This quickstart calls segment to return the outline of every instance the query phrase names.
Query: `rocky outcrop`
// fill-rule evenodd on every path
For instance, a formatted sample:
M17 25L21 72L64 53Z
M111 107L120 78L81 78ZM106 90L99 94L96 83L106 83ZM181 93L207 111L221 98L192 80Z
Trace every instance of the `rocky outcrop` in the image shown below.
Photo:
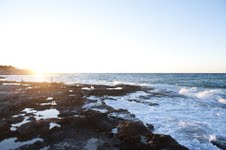
M4 66L0 65L0 75L21 75L28 74L32 74L32 71L24 69L19 69L12 66Z
M212 140L211 143L219 148L223 150L226 150L226 138L221 137L217 137L217 139L216 140Z
M153 134L142 122L138 122L124 121L118 125L118 132L117 137L123 141L122 145L121 146L122 149L153 149L158 150L162 149L175 150L187 150L187 148L182 146L175 141L171 136L167 135Z
M120 96L141 90L142 88L138 86L124 85L118 85L114 87L109 86L93 85L91 89L89 85L73 85L67 86L60 83L21 83L18 85L7 85L0 84L0 133L0 141L12 137L16 137L18 141L22 142L31 140L35 138L40 138L43 140L30 144L23 145L17 149L39 149L43 148L54 149L118 149L126 150L141 149L154 149L183 150L188 149L178 144L170 135L165 135L153 134L152 131L155 128L150 124L145 125L126 110L116 110L107 105L101 100L94 101L101 104L95 107L97 110L93 110L83 107L85 104L94 103L87 99L87 97L92 96L99 98L105 95L114 96ZM52 118L44 118L43 120L37 112L47 110L50 109L59 111L58 117ZM22 123L26 117L28 121L17 127L12 131L10 128L13 124ZM124 118L119 118L122 114L128 116ZM27 111L22 111L26 108L34 108ZM104 112L97 111L99 109L104 109ZM51 126L51 124L55 124L57 126ZM28 84L30 88L26 88Z

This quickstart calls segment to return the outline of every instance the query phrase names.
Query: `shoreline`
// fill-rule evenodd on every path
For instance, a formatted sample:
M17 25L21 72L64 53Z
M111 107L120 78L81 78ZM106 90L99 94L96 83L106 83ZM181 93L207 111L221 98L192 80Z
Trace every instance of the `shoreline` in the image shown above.
M22 143L20 146L11 148L26 149L38 149L42 148L51 149L76 149L98 149L96 148L105 149L160 149L164 148L173 149L187 149L187 148L179 144L169 135L155 134L152 132L154 129L153 125L149 124L144 125L140 120L136 119L135 115L130 113L126 110L121 109L117 110L105 104L104 100L99 101L94 99L97 97L103 97L104 95L113 96L121 96L141 90L146 90L144 87L129 85L105 86L107 85L88 85L84 84L68 85L62 83L32 82L20 82L0 81L0 120L1 118L0 129L1 133L0 140L0 145L3 146L5 141L10 139L11 145L15 146L19 144L15 140L15 138ZM25 143L30 141L30 144Z

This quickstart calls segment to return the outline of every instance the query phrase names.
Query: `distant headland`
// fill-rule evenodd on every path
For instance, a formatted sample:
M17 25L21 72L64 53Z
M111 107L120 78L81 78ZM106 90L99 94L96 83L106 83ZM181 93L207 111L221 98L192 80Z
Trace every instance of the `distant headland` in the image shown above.
M4 65L0 65L0 75L19 75L32 74L32 71L27 69L19 69L13 66L9 65L10 66Z

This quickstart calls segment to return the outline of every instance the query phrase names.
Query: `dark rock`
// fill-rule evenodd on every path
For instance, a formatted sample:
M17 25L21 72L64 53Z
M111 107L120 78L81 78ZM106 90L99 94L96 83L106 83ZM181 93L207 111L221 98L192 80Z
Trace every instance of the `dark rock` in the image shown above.
M23 116L19 116L17 117L13 117L9 118L8 122L9 120L9 123L14 124L20 122L24 120L24 117Z
M149 101L148 105L151 106L159 106L159 104L157 103L150 103Z
M68 117L65 117L58 121L58 123L62 125L63 128L69 127L82 128L88 128L93 129L96 131L106 132L110 132L116 125L116 122L115 122L107 117L107 115L97 111L89 110L85 110L87 111L83 111L78 115L76 117L76 115Z
M154 103L143 100L139 100L133 99L134 100L129 100L127 101L139 103L146 104L150 106L158 106L159 104L158 103Z
M120 149L126 149L124 150L135 149L150 149L159 150L163 149L172 150L188 150L186 147L182 146L175 141L172 137L167 135L153 134L150 132L148 130L144 125L142 122L136 122L124 121L118 125L118 132L117 137L123 141L120 146ZM145 140L146 141L141 141L141 137L146 137Z
M76 112L69 111L65 111L63 112L62 112L57 116L62 117L69 117L77 114L76 113Z
M32 71L31 70L23 69L19 69L13 66L6 66L0 65L0 75L21 75L32 74Z
M91 110L85 110L87 111L83 111L81 114L85 116L89 120L89 124L97 129L101 131L107 131L107 132L111 131L111 129L116 125L116 121L115 123L114 121L109 119L107 115L107 114L102 113L97 111Z
M154 130L154 126L152 124L146 123L146 127L147 126L149 130L153 131Z
M10 127L10 123L9 122L5 120L1 120L0 123L0 131L8 130Z
M154 134L151 134L147 135L147 141L150 148L155 149L159 149L176 150L188 150L187 148L177 143L170 135Z
M226 138L220 137L218 137L217 140L215 140L211 141L212 144L223 150L226 150Z
M26 145L20 146L22 147L17 148L17 150L40 150L40 149L45 147L45 146L44 142L40 141L38 141L32 144Z
M147 129L143 123L139 121L140 122L124 121L120 123L117 128L118 128L118 132L117 137L122 140L130 143L139 142L140 140L140 136L149 133L148 129Z
M68 100L69 100L71 104L81 105L84 104L85 99L81 96L77 94L76 95L72 94L69 94L68 96Z
M93 85L94 89L87 92L89 93L86 94L91 95L93 95L101 97L102 96L108 95L109 96L122 96L127 94L130 93L137 91L142 90L142 87L133 85L123 85L109 86L105 86ZM115 90L113 89L117 87L121 87L123 89L119 90ZM109 88L112 88L112 90L107 89Z
M19 138L26 139L33 137L35 137L40 134L48 134L50 132L49 127L49 125L50 121L46 120L40 120L38 121L34 121L24 124L17 128L17 130L16 130L18 134L17 134Z
M0 141L6 138L12 137L14 134L14 133L10 131L10 126L11 126L9 122L5 120L1 120L0 123L0 134L1 132L0 137Z
M87 118L84 116L80 116L80 115L78 116L73 116L65 117L62 119L57 121L57 123L62 125L62 128L75 127L73 128L83 127L85 128L89 126L89 122Z

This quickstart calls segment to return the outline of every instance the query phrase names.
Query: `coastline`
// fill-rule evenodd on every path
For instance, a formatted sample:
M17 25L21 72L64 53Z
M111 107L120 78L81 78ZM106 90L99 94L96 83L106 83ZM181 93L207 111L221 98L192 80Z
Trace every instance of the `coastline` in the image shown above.
M0 65L0 78L2 74L3 75L30 75L34 73L30 70L28 69L20 69L13 66Z
M169 135L155 134L151 131L155 128L150 124L144 124L133 115L126 110L120 109L117 110L105 104L104 100L98 101L95 97L112 96L121 96L141 90L148 90L143 87L130 85L118 85L114 86L98 85L77 84L73 85L66 85L62 83L32 82L20 82L0 81L0 112L1 120L0 129L1 133L0 140L1 140L0 145L4 144L5 140L11 140L12 144L17 145L18 143L13 138L17 138L21 143L39 138L41 138L30 144L21 145L15 148L24 149L39 148L56 149L54 148L63 149L67 148L70 149L76 148L87 149L98 148L107 149L161 149L165 148L170 149L187 149L187 148L179 144Z

